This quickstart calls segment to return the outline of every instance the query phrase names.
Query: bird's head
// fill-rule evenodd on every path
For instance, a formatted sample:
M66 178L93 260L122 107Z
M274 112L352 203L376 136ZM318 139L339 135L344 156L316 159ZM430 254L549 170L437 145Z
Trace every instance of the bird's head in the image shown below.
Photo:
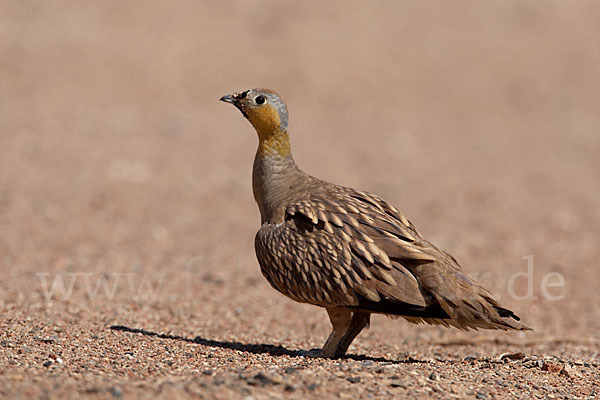
M223 96L220 100L232 104L239 109L255 128L261 141L266 140L273 135L287 133L288 121L288 117L287 108L284 101L280 95L273 90L265 89L250 89Z

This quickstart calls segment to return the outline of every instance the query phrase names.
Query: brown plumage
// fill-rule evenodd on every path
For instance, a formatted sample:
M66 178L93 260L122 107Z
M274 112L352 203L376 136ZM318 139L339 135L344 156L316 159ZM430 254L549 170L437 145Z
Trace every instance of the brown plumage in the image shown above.
M325 307L334 328L321 351L313 351L309 355L330 357L344 355L351 342L369 322L371 312L402 317L413 323L425 323L469 329L531 330L511 311L502 307L485 288L462 272L460 266L452 256L425 240L412 223L392 205L375 195L326 182L306 174L297 167L292 157L287 127L288 117L284 101L275 91L264 89L253 89L225 96L221 100L235 105L256 129L260 139L253 170L253 192L260 210L262 225L255 238L255 250L263 274L276 290L296 301Z

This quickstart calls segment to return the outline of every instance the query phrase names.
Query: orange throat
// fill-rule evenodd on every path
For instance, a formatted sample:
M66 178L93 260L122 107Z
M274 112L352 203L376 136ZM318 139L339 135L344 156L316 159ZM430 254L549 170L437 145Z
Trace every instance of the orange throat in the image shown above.
M259 140L258 154L262 157L276 157L287 158L291 153L290 142L286 127L282 129L280 116L277 110L270 106L254 109L247 109L247 117L257 132Z
M291 148L288 132L277 130L267 135L264 135L259 132L259 140L258 153L263 157L269 157L278 156L282 158L285 158L291 155Z

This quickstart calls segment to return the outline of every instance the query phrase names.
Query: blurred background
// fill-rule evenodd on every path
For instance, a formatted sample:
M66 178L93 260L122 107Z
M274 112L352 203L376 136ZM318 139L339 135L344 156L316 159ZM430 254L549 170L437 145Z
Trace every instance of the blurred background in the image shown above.
M217 100L226 93L256 87L274 88L287 99L295 159L304 170L318 177L379 194L401 209L430 240L457 256L466 271L475 275L543 337L597 337L600 326L599 260L600 206L600 3L588 1L465 1L291 2L242 0L224 2L0 1L0 257L0 306L16 320L28 317L42 324L67 322L102 327L115 323L244 342L282 343L291 348L320 344L329 328L324 312L288 300L271 289L261 276L254 256L253 241L260 219L251 191L251 167L257 140L253 130L236 109ZM48 286L60 275L67 286L72 273L92 273L92 285L102 275L114 284L114 273L135 273L160 287L156 296L133 296L124 280L117 284L114 299L101 291L92 301L82 280L76 280L71 295L46 301L39 272L47 274ZM385 346L385 339L453 335L457 332L380 319L363 340ZM564 285L547 288L554 301L542 291L543 278L553 271L564 276ZM533 275L514 279L516 298L507 292L511 275L528 270L527 256L533 256Z

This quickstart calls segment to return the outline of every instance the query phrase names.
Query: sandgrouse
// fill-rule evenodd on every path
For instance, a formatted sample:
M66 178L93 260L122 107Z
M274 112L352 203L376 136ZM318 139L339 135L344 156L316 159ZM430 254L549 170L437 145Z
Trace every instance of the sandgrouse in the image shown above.
M424 239L414 225L397 209L376 195L323 181L300 170L293 159L289 140L287 107L281 96L274 91L266 89L251 89L224 96L220 99L237 107L253 126L258 134L259 143L253 166L253 193L261 213L261 226L255 238L255 251L262 273L274 288L293 300L323 307L327 310L333 329L321 350L311 350L307 355L319 357L338 357L344 355L352 341L369 324L371 312L396 317L402 317L411 322L451 326L464 330L477 329L529 330L511 310L501 307L488 290L462 272L456 259Z

